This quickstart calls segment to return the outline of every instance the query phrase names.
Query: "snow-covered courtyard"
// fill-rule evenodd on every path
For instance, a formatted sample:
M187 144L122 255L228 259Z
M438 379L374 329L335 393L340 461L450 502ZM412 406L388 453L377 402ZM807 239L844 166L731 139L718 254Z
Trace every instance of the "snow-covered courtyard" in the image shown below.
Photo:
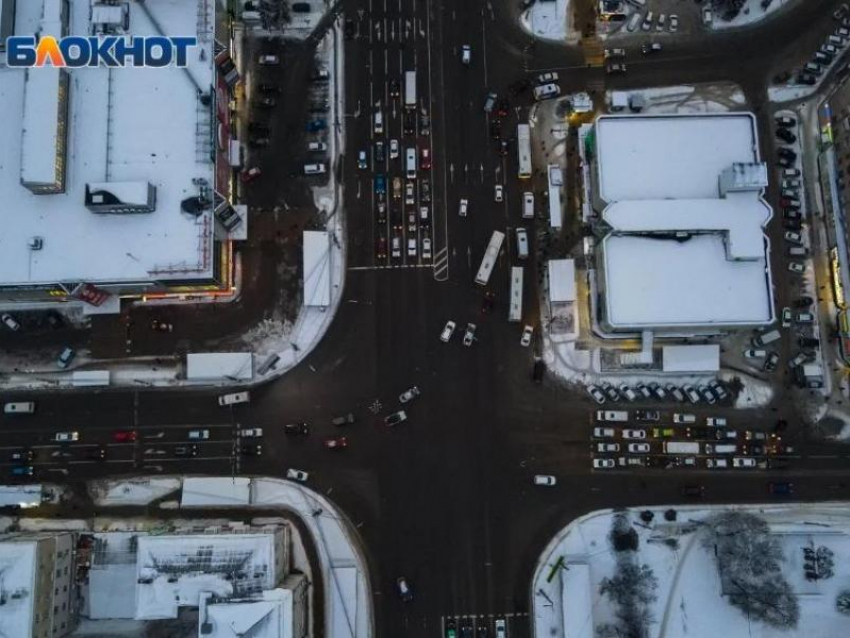
M845 503L789 504L746 507L703 507L657 508L594 512L573 522L558 535L544 551L532 584L534 635L573 638L630 635L621 632L625 625L641 625L650 638L712 638L716 636L770 638L807 635L829 637L845 636L850 614L850 564L844 559L850 552L850 510Z

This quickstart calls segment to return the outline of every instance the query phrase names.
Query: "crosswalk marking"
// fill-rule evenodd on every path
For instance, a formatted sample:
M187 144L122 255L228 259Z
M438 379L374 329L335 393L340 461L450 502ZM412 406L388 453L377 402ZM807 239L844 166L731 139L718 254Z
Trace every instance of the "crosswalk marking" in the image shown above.
M448 279L448 248L446 246L436 253L433 263L434 267L434 278L438 281L444 281Z

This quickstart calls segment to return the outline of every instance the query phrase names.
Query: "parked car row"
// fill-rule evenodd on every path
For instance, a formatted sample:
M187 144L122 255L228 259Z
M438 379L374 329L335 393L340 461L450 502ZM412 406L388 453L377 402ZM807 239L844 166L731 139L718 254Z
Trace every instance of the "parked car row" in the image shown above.
M839 25L826 39L812 56L809 61L805 63L796 79L799 84L812 85L816 84L822 75L840 55L850 40L850 16L839 7L833 15Z
M712 380L708 384L695 387L689 384L679 387L670 383L666 384L662 387L658 382L652 382L647 384L639 383L632 387L621 383L617 388L606 382L600 386L594 385L587 386L587 390L591 397L599 404L603 404L608 400L615 402L622 401L633 402L639 400L689 402L694 404L702 402L711 404L728 399L731 393L717 380Z

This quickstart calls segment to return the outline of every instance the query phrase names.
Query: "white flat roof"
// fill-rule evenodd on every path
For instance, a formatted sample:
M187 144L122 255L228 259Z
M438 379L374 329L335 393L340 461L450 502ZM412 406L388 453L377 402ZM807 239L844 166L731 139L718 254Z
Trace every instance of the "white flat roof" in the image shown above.
M564 638L592 638L594 634L593 609L593 599L589 566L585 563L568 563L565 568L560 570L562 623Z
M304 305L309 307L314 306L328 306L330 302L330 262L331 254L329 233L322 231L303 231L303 257Z
M332 626L329 635L335 638L356 638L355 633L358 626L356 601L358 600L358 570L355 566L339 567L331 567L334 574L329 580L332 593L331 598L332 607L329 611L332 619ZM346 606L345 601L349 601L350 607Z
M631 200L612 203L604 210L603 217L616 231L627 233L691 231L715 231L725 234L729 257L736 259L765 259L765 239L763 227L771 217L771 209L764 201L748 192L729 193L725 199L667 200Z
M608 204L602 215L613 231L602 241L607 322L616 329L638 329L765 324L773 320L772 286L764 226L773 214L758 190L731 192L720 198L719 182L721 173L736 163L758 161L757 140L754 116L744 113L698 115L601 116L595 126L600 195Z
M188 477L183 480L181 506L225 505L230 506L248 505L250 501L250 479L246 478L224 477Z
M576 300L576 290L575 267L574 260L570 259L548 260L549 299L551 303L564 302L572 302Z
M598 118L595 125L596 150L599 164L599 185L601 198L608 203L628 199L683 199L716 198L718 194L718 179L721 171L735 162L758 162L758 150L755 117L748 113L722 113L698 115L606 115Z
M274 590L262 592L262 599L249 602L230 602L211 604L206 607L206 621L210 624L209 632L199 634L208 638L242 638L246 636L253 638L286 638L292 634L292 620L290 610L292 606L292 591L279 588Z
M208 381L228 379L233 380L249 380L253 378L253 352L243 353L190 353L186 354L187 366L187 380L194 381Z
M0 284L35 285L60 281L127 282L211 277L213 270L213 217L210 209L197 218L180 212L180 201L199 192L192 178L213 179L213 165L208 153L197 153L197 126L198 108L196 88L186 71L172 67L160 69L109 69L102 67L67 70L70 75L66 193L58 195L34 195L20 184L25 70L2 67L0 71L0 227ZM86 182L149 182L157 187L157 211L148 214L106 215L92 213L83 206ZM171 35L195 35L197 30L198 3L148 0L144 6ZM204 89L214 83L212 40L189 50L189 72ZM37 33L41 18L42 2L17 2L16 33ZM72 0L69 6L69 34L88 36L90 1ZM130 30L133 35L152 35L158 32L138 3L130 3ZM30 251L27 241L35 235L45 239L42 251ZM30 75L53 75L54 69L31 69Z
M716 344L709 344L705 345L663 346L662 351L663 372L691 373L702 372L717 372L720 368L720 347Z
M0 606L0 635L27 638L32 636L32 622L35 591L36 545L35 541L25 542L11 541L13 542L0 542L0 573L2 573L2 588L7 593L20 592L20 596L8 599L4 605Z
M632 235L610 235L603 240L607 320L614 327L683 327L713 325L769 323L773 318L769 271L764 261L734 261L727 259L723 239L719 234L694 235L686 241L664 240Z
M548 186L548 198L550 223L550 227L555 228L561 228L562 224L561 196L560 189L563 184L563 175L560 167L556 165L549 165L547 170Z
M23 508L41 505L42 500L43 486L40 484L31 484L27 485L6 485L0 486L0 506L19 506Z
M24 98L22 132L21 169L20 178L26 183L53 183L56 178L56 149L60 128L59 116L65 105L60 100L60 91L66 72L53 66L25 71Z

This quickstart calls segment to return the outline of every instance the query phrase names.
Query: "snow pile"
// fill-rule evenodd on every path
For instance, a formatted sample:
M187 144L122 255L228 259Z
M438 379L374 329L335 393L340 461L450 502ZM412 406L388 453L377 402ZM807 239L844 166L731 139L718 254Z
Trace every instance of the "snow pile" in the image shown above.
M711 29L726 29L730 28L750 26L763 20L792 0L772 0L766 9L762 8L762 0L744 0L741 10L735 18L730 21L720 20L715 11Z
M116 480L96 481L89 483L89 492L95 504L103 506L146 505L179 489L181 484L180 478L141 478L130 480Z

